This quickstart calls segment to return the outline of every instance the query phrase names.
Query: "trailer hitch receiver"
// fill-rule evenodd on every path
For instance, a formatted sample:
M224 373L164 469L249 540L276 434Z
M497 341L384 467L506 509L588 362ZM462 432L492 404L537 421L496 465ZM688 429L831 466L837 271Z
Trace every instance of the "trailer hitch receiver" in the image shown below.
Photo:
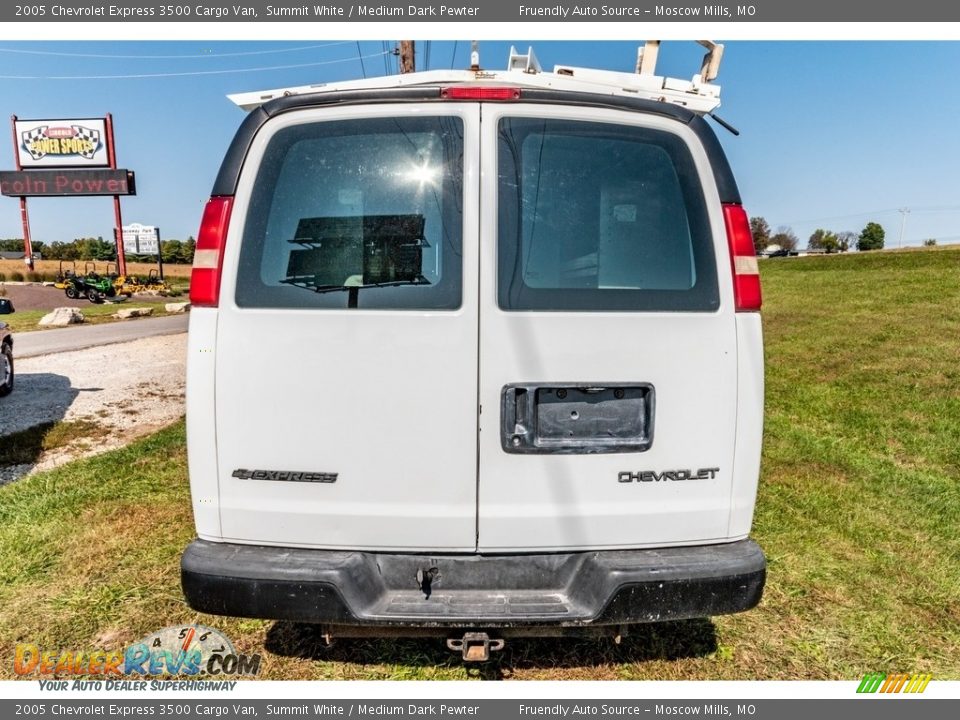
M454 652L461 652L463 660L467 662L484 662L489 660L491 652L503 650L505 643L504 639L491 639L486 632L469 632L464 634L462 638L447 638L447 647Z

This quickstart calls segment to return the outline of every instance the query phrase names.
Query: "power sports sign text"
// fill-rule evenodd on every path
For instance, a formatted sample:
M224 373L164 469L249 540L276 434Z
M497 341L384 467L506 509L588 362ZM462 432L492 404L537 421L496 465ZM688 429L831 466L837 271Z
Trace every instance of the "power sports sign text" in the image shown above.
M44 167L106 167L110 165L107 144L106 120L102 118L88 119L22 120L15 121L15 136L20 167L25 169Z

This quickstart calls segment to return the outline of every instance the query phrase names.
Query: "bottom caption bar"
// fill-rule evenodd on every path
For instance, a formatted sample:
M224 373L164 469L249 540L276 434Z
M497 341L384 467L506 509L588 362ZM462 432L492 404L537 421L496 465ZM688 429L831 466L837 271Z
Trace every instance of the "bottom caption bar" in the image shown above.
M959 716L960 700L944 699L921 699L917 696L885 698L878 695L860 695L857 699L809 700L646 700L578 701L502 700L498 699L418 701L396 700L370 701L334 700L326 701L278 700L191 700L187 697L135 700L74 699L30 701L0 700L0 717L49 718L79 717L86 718L133 718L156 717L200 718L271 718L275 717L320 718L338 717L361 718L465 717L499 720L539 718L704 716L781 720L841 717L845 720L855 720L860 717L876 720L899 720L909 714L910 720L936 719Z

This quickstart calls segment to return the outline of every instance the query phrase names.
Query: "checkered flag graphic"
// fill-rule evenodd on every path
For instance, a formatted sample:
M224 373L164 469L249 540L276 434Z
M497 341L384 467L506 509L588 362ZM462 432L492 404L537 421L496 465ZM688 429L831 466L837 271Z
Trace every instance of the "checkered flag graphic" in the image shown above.
M87 140L91 143L89 151L78 153L85 159L93 159L96 152L100 147L100 132L95 129L86 128L79 125L72 125L71 128L75 133L75 138L82 140Z
M39 126L21 133L23 148L31 155L34 160L41 160L46 154L45 152L33 149L32 144L34 140L40 139L45 137L48 126Z

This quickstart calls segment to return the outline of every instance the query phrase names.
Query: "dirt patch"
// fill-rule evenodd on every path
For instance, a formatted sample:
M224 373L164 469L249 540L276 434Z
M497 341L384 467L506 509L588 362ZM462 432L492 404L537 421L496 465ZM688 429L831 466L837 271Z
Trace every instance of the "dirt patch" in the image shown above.
M132 342L18 360L15 392L0 403L0 436L23 445L28 454L14 452L16 459L0 465L0 485L31 473L55 467L75 459L125 445L135 439L149 434L184 415L186 335L143 338ZM32 438L30 449L25 442Z

